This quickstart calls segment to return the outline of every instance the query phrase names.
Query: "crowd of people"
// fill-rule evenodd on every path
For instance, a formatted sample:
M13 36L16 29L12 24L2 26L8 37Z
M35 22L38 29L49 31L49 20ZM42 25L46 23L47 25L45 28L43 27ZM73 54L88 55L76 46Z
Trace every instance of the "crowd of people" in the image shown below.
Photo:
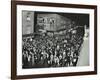
M76 66L77 64L78 58L80 54L81 44L82 46L83 40L84 32L80 31L80 34L78 31L83 29L76 28L78 29L71 29L68 31L66 31L66 34L59 35L55 35L51 36L47 35L47 33L43 34L41 32L41 34L25 37L22 38L22 66L24 68L36 68L53 67L59 67Z

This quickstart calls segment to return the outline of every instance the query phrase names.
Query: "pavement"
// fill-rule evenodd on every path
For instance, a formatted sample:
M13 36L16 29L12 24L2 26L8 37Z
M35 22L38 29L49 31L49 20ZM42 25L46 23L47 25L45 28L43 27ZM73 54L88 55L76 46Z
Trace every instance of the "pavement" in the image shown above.
M84 41L81 47L82 47L80 53L79 58L77 64L77 66L89 66L89 37L84 37Z

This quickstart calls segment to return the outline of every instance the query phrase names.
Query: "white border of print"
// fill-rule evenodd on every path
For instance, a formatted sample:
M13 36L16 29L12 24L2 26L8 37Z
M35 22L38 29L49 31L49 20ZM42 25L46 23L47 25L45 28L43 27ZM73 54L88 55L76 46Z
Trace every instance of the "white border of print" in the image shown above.
M34 6L29 6L21 5L17 5L17 75L27 75L34 74L32 75L41 74L59 73L63 73L78 72L93 71L94 71L94 11L95 10L91 9L92 10L88 9L72 8L66 8L54 7L50 7ZM89 37L90 35L89 41L90 39L89 44L89 54L90 52L89 56L89 60L90 58L89 63L91 65L87 66L83 66L73 67L69 67L53 68L43 68L37 69L39 68L27 69L22 69L22 10L37 11L41 11L52 12L56 12L71 13L88 13L90 16L90 20L89 18L90 22L90 25L89 23L90 27L90 33Z

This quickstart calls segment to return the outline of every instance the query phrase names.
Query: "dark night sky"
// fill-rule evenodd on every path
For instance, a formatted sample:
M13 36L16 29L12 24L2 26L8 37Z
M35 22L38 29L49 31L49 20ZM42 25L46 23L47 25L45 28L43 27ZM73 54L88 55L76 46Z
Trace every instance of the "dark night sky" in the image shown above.
M89 14L81 14L69 13L64 14L66 13L62 14L61 15L66 17L72 20L73 21L75 21L76 25L87 25L89 28Z
M86 26L89 27L89 14L85 14L73 13L66 13L52 12L36 12L38 15L38 13L41 14L48 14L46 13L51 14L58 14L63 16L73 21L75 21L76 25L80 25L80 26L84 25L88 25Z

